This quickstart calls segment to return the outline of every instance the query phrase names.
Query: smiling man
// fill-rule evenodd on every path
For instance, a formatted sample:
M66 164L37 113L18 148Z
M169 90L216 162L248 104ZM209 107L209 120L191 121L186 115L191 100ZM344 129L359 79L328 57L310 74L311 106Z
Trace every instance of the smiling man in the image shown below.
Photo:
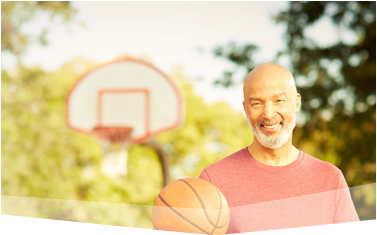
M338 168L331 164L317 159L296 148L292 144L292 136L296 120L296 114L299 110L301 105L301 96L297 92L292 74L284 67L271 63L267 63L259 66L249 73L244 82L244 99L243 104L246 116L254 136L254 140L251 145L204 169L199 177L210 182L219 188L226 198L230 209L230 222L227 233L238 233L336 223L359 221L344 176Z

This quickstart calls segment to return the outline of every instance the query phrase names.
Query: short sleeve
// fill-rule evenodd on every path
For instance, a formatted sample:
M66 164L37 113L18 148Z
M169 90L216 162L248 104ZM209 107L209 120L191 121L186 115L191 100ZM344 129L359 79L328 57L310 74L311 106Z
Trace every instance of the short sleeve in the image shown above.
M339 169L340 177L338 187L338 188L335 192L335 196L334 201L335 199L334 223L342 223L349 222L360 221L354 206L351 196L350 192L345 179L344 176L340 170Z
M203 179L209 182L211 182L209 177L206 171L204 169L201 174L200 173L199 178Z

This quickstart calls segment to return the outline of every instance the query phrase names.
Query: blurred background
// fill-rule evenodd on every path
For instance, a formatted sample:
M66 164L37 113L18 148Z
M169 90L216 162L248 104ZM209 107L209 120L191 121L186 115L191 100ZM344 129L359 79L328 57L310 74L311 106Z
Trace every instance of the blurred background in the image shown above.
M204 168L252 143L253 137L245 118L242 106L242 82L247 73L260 63L275 62L287 68L293 73L302 101L293 140L295 146L313 156L336 165L345 175L361 220L376 219L376 6L375 2L1 2L1 176L2 214L8 214L145 228L151 228L150 208L163 186L162 168L155 150L143 145L132 145L130 151L128 176L114 179L101 174L100 168L103 152L96 138L70 131L65 122L65 100L70 89L84 72L96 65L119 58L131 57L148 61L170 76L182 88L186 103L186 122L182 127L159 135L157 139L168 156L171 181L183 177L197 177Z

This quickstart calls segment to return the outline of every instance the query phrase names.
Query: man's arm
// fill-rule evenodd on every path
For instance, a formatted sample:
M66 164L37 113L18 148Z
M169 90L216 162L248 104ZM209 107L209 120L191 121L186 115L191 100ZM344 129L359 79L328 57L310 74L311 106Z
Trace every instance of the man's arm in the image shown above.
M211 182L209 177L206 171L204 170L206 169L204 169L201 174L200 174L198 178L204 179L205 180L209 182Z
M334 201L335 199L334 218L334 223L340 223L349 222L360 221L354 206L351 196L350 192L345 179L341 171L339 169L340 176L338 188L335 192Z

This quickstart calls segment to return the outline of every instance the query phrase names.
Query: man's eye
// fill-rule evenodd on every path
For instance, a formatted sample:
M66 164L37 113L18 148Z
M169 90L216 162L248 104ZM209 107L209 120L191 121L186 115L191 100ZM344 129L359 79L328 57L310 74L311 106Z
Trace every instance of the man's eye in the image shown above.
M259 103L253 103L252 106L259 105L261 104Z
M277 100L277 102L284 102L284 100Z

